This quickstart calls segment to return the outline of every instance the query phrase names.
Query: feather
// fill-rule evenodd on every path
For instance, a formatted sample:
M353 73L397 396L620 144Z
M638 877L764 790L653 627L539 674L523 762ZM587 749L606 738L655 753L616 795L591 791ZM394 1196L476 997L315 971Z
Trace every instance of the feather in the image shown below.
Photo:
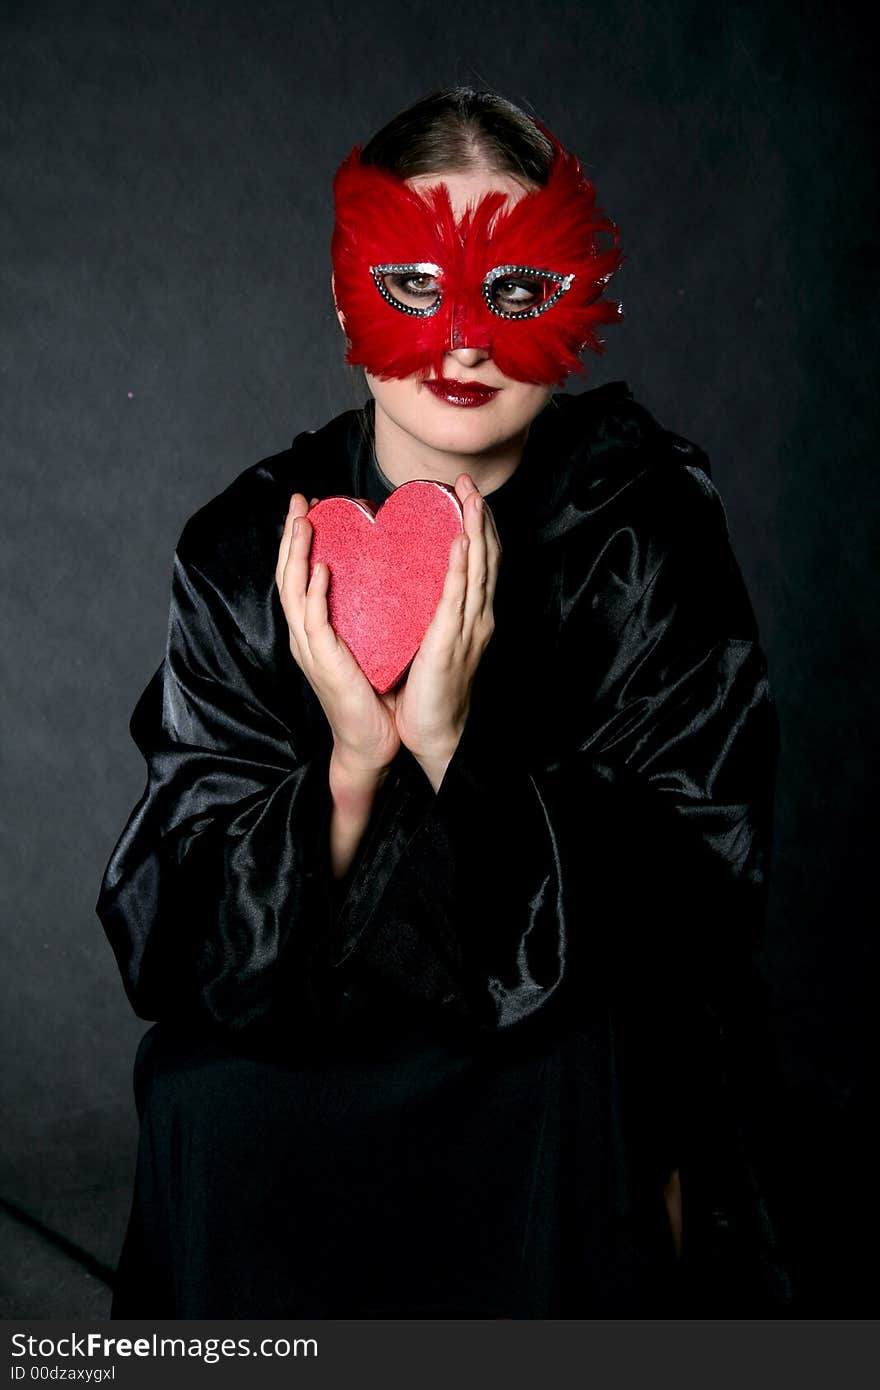
M384 379L444 376L444 358L454 344L488 349L500 372L511 379L557 385L569 374L585 371L580 355L586 349L602 354L605 342L596 335L596 326L623 318L622 304L602 297L608 282L627 258L620 250L618 227L597 204L593 183L585 177L579 160L536 121L553 144L554 158L548 183L511 204L503 190L490 190L456 219L446 184L442 180L419 191L389 170L360 164L361 146L353 146L334 177L335 222L331 247L338 304L343 313L349 346L345 359ZM533 316L513 319L502 316L488 305L482 289L488 272L506 265L542 270L570 278L568 287L545 309ZM428 262L440 267L441 300L433 315L409 313L390 304L378 291L370 269L377 264ZM598 238L609 235L614 244L603 249Z

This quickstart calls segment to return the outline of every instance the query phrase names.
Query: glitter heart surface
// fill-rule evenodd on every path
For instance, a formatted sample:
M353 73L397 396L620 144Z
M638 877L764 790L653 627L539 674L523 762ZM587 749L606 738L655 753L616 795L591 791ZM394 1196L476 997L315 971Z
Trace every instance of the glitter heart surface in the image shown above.
M394 687L402 677L422 642L441 597L453 538L464 530L463 511L453 486L429 480L415 480L397 486L377 511L369 501L339 495L320 500L307 514L314 531L310 555L310 576L318 560L329 567L328 617L336 633L345 642L374 689L381 695Z

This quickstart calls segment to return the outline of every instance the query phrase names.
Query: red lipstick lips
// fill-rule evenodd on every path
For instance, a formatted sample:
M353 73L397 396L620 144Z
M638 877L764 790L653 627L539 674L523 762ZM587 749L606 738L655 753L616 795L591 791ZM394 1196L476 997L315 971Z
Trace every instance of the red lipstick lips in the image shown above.
M493 388L477 381L463 382L454 379L441 378L433 380L429 380L423 383L434 395L452 405L464 407L472 407L486 404L496 396L499 388Z

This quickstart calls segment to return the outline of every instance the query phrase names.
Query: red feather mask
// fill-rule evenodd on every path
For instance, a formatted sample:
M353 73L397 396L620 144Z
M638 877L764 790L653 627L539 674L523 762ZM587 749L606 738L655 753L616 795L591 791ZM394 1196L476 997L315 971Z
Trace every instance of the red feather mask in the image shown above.
M444 376L444 355L457 346L487 348L501 373L516 380L559 385L567 375L585 370L579 355L586 347L601 354L604 342L595 335L593 326L623 317L621 303L599 299L607 283L623 262L617 227L595 204L595 192L575 155L565 150L548 130L534 122L553 143L554 157L549 183L502 210L508 196L500 190L487 193L456 221L447 187L442 181L418 191L387 169L360 165L360 146L355 146L340 166L334 179L335 221L332 244L336 302L343 314L349 345L345 360L383 379ZM611 233L614 245L602 251L595 240L599 233Z

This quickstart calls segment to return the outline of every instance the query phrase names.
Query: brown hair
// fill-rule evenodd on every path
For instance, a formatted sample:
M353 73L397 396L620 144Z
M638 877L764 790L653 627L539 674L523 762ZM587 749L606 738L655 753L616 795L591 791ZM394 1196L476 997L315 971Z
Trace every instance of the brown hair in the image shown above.
M549 179L553 153L551 144L526 113L498 94L465 86L436 90L392 118L361 150L361 163L380 166L402 178L465 171L482 162L494 173L507 174L543 187Z

